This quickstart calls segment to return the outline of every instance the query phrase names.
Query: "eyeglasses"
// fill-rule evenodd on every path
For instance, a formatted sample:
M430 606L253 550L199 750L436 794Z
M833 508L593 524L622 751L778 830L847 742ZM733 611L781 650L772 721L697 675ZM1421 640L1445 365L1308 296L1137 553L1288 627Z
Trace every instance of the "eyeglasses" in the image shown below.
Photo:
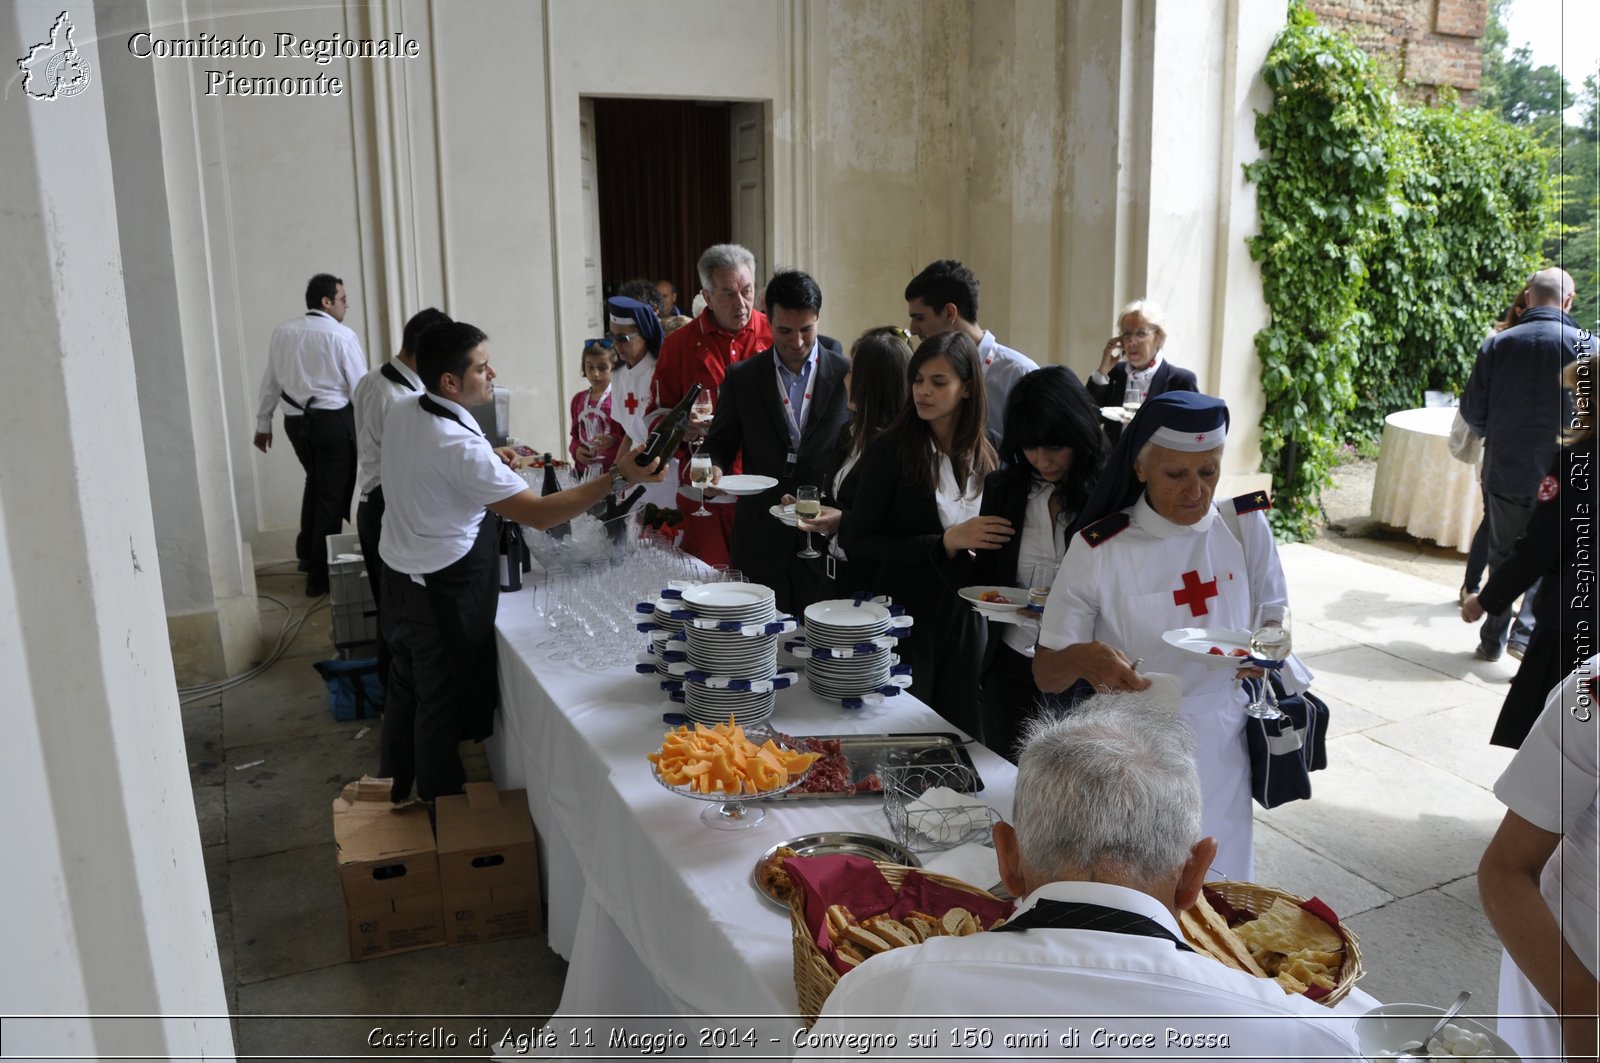
M892 331L905 342L909 344L913 338L910 332L905 328L898 326L891 326Z
M611 337L602 337L585 339L583 345L585 349L596 347L604 349L612 349L615 345Z
M1125 330L1120 333L1120 338L1125 339L1135 338L1144 339L1154 334L1154 329L1142 328L1135 330Z

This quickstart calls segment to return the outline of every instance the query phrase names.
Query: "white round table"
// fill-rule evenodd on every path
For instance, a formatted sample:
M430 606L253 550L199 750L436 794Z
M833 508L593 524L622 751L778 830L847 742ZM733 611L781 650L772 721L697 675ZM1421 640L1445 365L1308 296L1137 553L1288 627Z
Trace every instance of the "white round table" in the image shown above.
M1477 466L1457 461L1449 452L1448 439L1455 412L1453 407L1428 407L1397 412L1386 416L1370 511L1374 520L1405 529L1408 533L1466 553L1484 513Z

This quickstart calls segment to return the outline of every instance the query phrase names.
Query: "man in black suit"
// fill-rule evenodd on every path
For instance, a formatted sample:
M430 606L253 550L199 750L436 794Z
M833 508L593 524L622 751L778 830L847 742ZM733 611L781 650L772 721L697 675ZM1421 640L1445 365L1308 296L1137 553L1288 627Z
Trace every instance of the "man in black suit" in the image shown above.
M776 273L765 290L765 307L771 323L774 346L730 367L720 390L715 417L704 445L713 462L715 479L742 457L743 473L777 478L777 485L759 494L740 497L732 533L730 560L751 581L773 587L779 609L790 613L809 604L805 588L811 584L804 561L797 558L799 533L773 516L768 510L801 485L822 486L830 468L839 434L849 419L844 379L850 367L836 340L817 335L822 296L815 279L796 269Z

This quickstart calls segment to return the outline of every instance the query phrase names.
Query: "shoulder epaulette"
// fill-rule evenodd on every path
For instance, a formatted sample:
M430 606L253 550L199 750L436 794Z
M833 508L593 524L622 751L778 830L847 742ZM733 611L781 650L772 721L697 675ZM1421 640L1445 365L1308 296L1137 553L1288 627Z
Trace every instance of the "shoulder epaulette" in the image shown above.
M1079 535L1092 547L1097 547L1125 530L1131 524L1131 515L1125 511L1120 511L1099 519L1083 529Z
M1232 500L1236 513L1241 514L1270 509L1272 504L1267 492L1263 490L1236 496Z

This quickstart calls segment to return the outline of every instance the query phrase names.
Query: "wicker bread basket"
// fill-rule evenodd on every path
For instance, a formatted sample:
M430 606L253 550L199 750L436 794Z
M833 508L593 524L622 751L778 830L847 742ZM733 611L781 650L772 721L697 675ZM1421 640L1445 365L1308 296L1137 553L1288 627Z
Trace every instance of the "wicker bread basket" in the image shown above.
M838 981L840 976L813 942L805 917L805 890L796 887L791 897L791 925L794 960L794 978L799 1004L799 1012L807 1029L815 1023L827 998ZM990 899L992 895L961 880L920 869L876 861L877 866L890 886L898 890L909 871L916 870L927 879L959 891Z
M1281 899L1298 907L1305 899L1282 890L1245 882L1214 881L1205 883L1206 888L1215 891L1235 909L1258 915L1271 905L1274 900ZM1337 930L1345 946L1345 956L1334 988L1316 1002L1331 1008L1344 998L1355 984L1365 973L1358 941L1354 934L1341 922Z

